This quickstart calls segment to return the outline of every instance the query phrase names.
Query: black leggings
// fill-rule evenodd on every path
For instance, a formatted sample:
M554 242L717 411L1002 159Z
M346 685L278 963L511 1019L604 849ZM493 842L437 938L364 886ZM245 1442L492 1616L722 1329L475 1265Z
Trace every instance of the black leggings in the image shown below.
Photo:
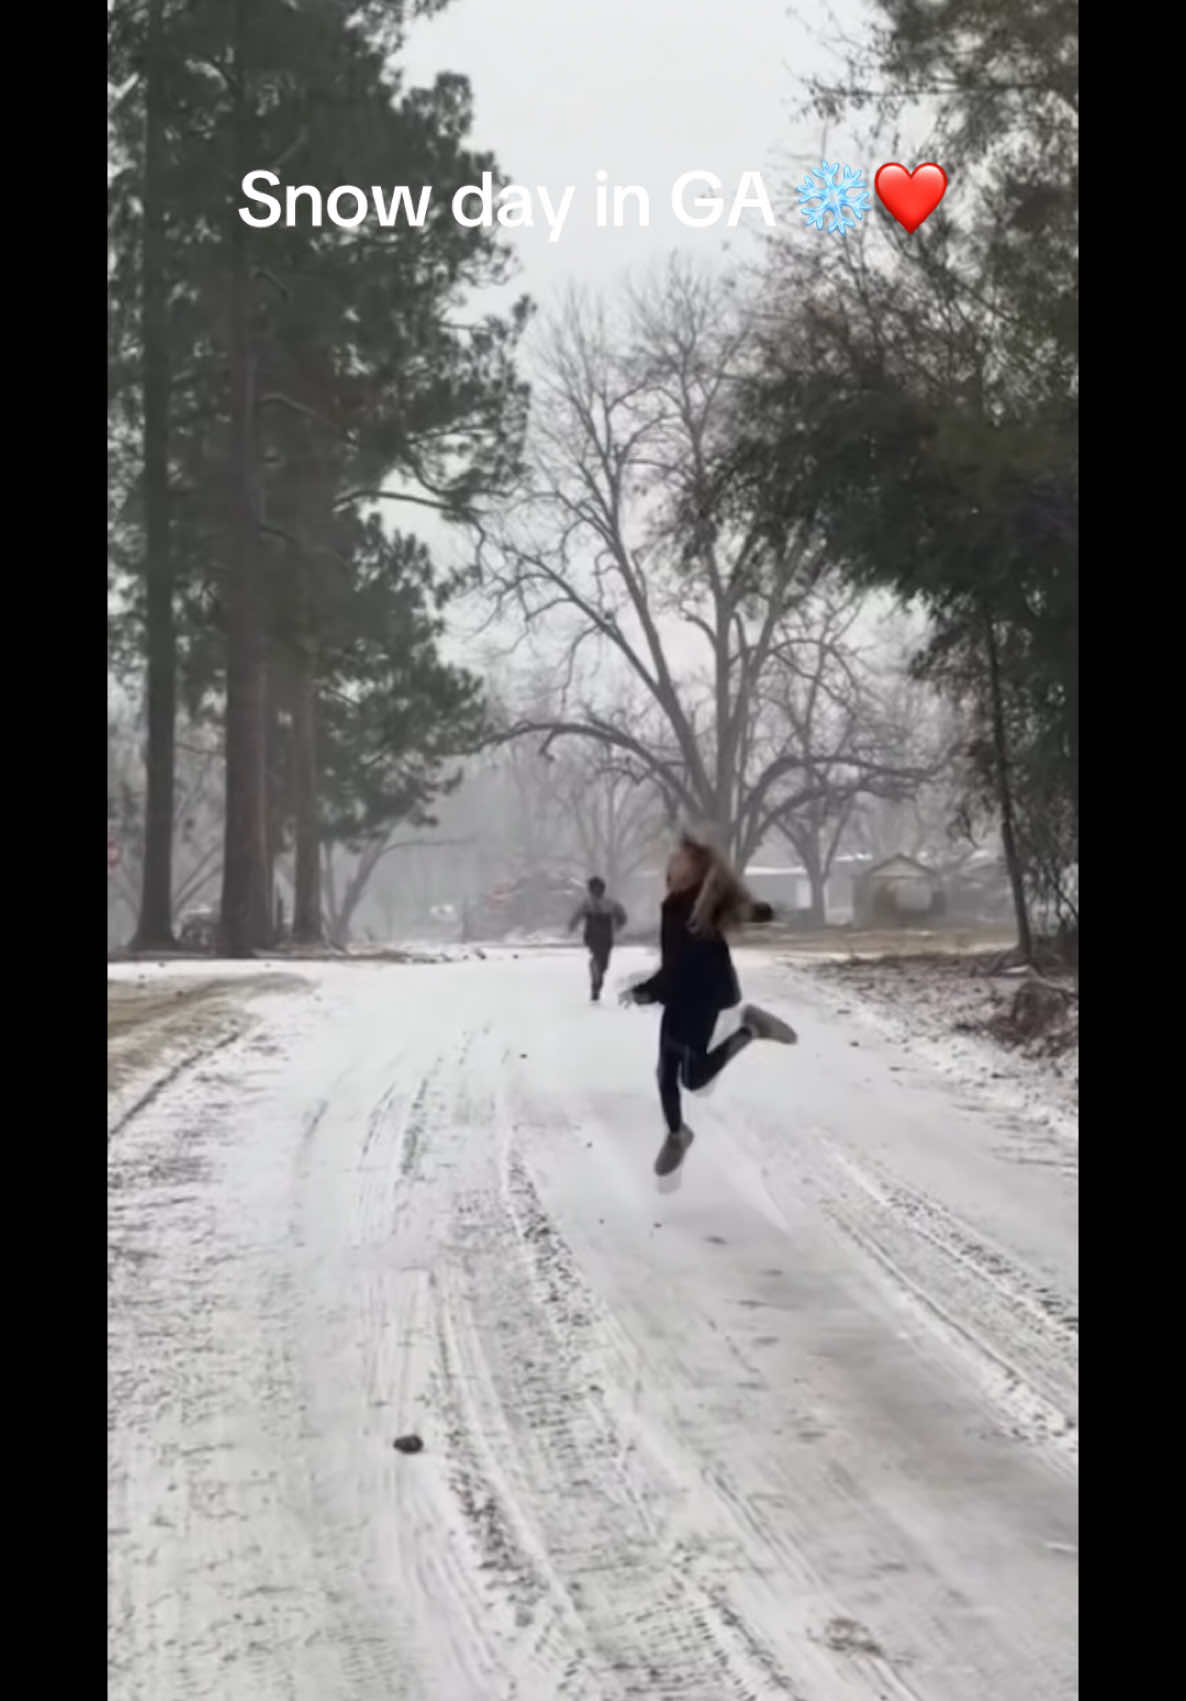
M676 1134L682 1125L680 1088L695 1092L707 1085L751 1042L753 1035L743 1027L709 1051L708 1046L718 1016L714 1012L711 1020L688 1024L688 1031L672 1032L665 1017L661 1028L658 1073L659 1092L668 1131Z
M599 997L609 963L612 946L597 944L589 946L591 985L594 997Z

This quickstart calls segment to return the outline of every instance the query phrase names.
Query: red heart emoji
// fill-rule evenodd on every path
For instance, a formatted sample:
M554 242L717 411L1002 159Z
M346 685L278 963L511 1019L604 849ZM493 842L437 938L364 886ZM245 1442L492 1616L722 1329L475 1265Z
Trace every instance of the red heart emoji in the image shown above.
M911 234L924 221L940 202L947 187L947 176L939 165L929 162L918 166L911 175L898 163L884 164L875 175L874 188L891 215Z

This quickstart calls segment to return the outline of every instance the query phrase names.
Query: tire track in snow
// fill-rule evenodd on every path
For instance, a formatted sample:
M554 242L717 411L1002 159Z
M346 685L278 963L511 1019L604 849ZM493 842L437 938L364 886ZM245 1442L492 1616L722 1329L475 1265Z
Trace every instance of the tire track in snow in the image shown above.
M993 1407L1005 1414L1016 1436L1051 1446L1055 1456L1071 1464L1077 1459L1078 1435L1072 1407L1077 1363L1077 1317L1071 1304L978 1235L938 1202L886 1177L866 1156L860 1163L831 1147L834 1168L852 1185L839 1187L823 1204L828 1215L941 1330Z
M449 1140L465 1125L464 1096L467 1089L467 1068L474 1045L481 1036L464 1028L459 1030L450 1049L441 1051L421 1078L407 1110L402 1128L399 1158L399 1178L404 1185L422 1180L421 1165L430 1136L433 1142L434 1171L441 1154L437 1148L439 1136Z
M555 1193L574 1216L607 1290L621 1299L596 1330L603 1349L613 1343L613 1368L604 1376L618 1419L677 1478L700 1485L693 1506L673 1510L671 1526L693 1531L696 1575L771 1646L792 1657L794 1682L805 1697L881 1697L979 1701L990 1693L1021 1701L1021 1691L1002 1689L997 1675L1027 1669L1025 1701L1051 1701L1067 1692L1042 1672L1043 1650L1025 1645L1044 1620L1025 1608L1034 1533L1041 1534L1041 1510L1012 1530L1008 1516L991 1515L984 1536L952 1544L941 1533L971 1469L975 1481L985 1465L975 1438L976 1402L944 1400L929 1454L911 1405L911 1358L942 1398L951 1385L950 1364L929 1347L925 1366L885 1302L885 1283L843 1255L828 1220L810 1202L835 1191L827 1162L820 1169L814 1136L773 1148L782 1161L777 1192L793 1214L779 1229L750 1184L737 1188L738 1141L730 1121L703 1116L720 1176L720 1203L727 1213L756 1212L757 1246L716 1236L744 1299L729 1294L730 1278L700 1283L677 1236L653 1277L630 1273L638 1252L614 1230L593 1230L567 1170L586 1168L582 1150L561 1158L555 1147L568 1136L584 1148L604 1117L598 1168L610 1167L605 1215L619 1215L615 1189L636 1190L615 1155L623 1108L596 1088L568 1106L560 1127L523 1080L522 1123ZM985 1548L1006 1552L1015 1540L1018 1586L993 1591L1016 1611L1017 1637L1001 1639L966 1588ZM706 1197L667 1211L704 1213ZM636 1376L646 1376L642 1413Z
M625 1495L645 1516L645 1530L636 1534L644 1579L659 1575L666 1581L658 1600L648 1600L641 1617L616 1597L623 1582L619 1561L595 1559L586 1569L611 1578L598 1640L627 1649L640 1638L623 1691L626 1696L775 1698L874 1697L888 1701L919 1701L896 1656L885 1652L850 1616L796 1539L798 1505L807 1497L824 1523L837 1515L837 1490L831 1473L825 1490L778 1471L782 1506L792 1514L779 1527L734 1480L727 1463L688 1446L678 1429L653 1438L630 1424L635 1438L625 1446L618 1420L627 1416L597 1389L591 1405L641 1488ZM576 1361L592 1361L607 1388L629 1386L631 1362L679 1400L687 1386L681 1365L639 1355L590 1291L566 1243L547 1214L523 1160L512 1155L507 1170L508 1191L522 1242L537 1265L534 1286L557 1336L547 1347L553 1363L577 1342ZM771 1480L769 1437L780 1429L777 1405L760 1417L751 1397L753 1442L733 1434L725 1457L738 1453L754 1480ZM615 1496L601 1522L607 1550L622 1549L625 1519ZM567 1409L581 1460L595 1454L579 1423L590 1415L575 1401ZM735 1342L718 1337L717 1346L754 1374L758 1367ZM581 1505L573 1524L583 1533L598 1529L597 1509ZM843 1491L867 1521L873 1517L866 1496L851 1481ZM695 1508L681 1507L683 1482L697 1483ZM899 1533L887 1526L880 1533L885 1552L899 1544ZM581 1595L585 1623L596 1636L587 1587ZM842 1624L860 1635L829 1641L830 1628ZM686 1320L690 1331L709 1320L694 1314ZM572 1574L570 1534L562 1568ZM794 1648L794 1671L784 1665L787 1645ZM608 1477L604 1461L596 1475L599 1489ZM537 1467L531 1473L532 1484L549 1477Z
M750 1701L797 1692L759 1636L736 1609L727 1614L699 1580L697 1544L664 1538L664 1506L678 1490L639 1458L617 1430L601 1389L597 1305L543 1207L522 1159L507 1150L496 1193L485 1187L462 1202L471 1298L454 1297L440 1351L454 1405L450 1444L456 1461L458 1491L479 1545L514 1605L522 1659L558 1661L566 1644L571 1658L559 1694L591 1676L605 1701L646 1696L662 1701ZM497 1328L483 1327L477 1292L497 1315ZM489 1211L492 1197L499 1202L501 1219Z
M199 1064L227 1048L241 1038L247 1030L241 1026L234 1027L184 1056L151 1083L147 1089L109 1126L107 1138L108 1143L180 1078Z
M301 1231L313 1244L315 1265L335 1273L301 1328L311 1362L335 1389L350 1390L363 1409L357 1494L367 1503L366 1540L376 1548L368 1569L386 1577L405 1611L403 1687L373 1686L358 1691L366 1698L454 1696L457 1701L499 1701L523 1691L534 1699L563 1694L577 1701L601 1701L595 1690L559 1685L571 1658L568 1636L549 1636L542 1615L535 1621L537 1647L533 1650L515 1619L522 1600L506 1604L491 1582L514 1566L515 1543L497 1541L489 1479L497 1472L487 1438L481 1438L480 1461L467 1471L451 1439L460 1422L448 1393L455 1385L456 1348L442 1295L449 1289L457 1235L454 1176L466 1187L476 1164L484 1178L490 1169L493 1108L469 1059L484 1036L460 1009L455 1029L408 1030L402 1052L372 1059L333 1108L302 1191ZM392 1435L410 1430L424 1437L425 1451L408 1463L391 1449ZM329 1428L336 1398L317 1382L307 1390L313 1411L326 1407ZM331 1498L322 1517L327 1530L341 1524L341 1509ZM367 1483L371 1447L379 1447L379 1481ZM484 1527L489 1541L474 1540Z
M1061 1484L1048 1494L1039 1450L974 1439L983 1408L966 1396L967 1373L939 1324L900 1336L902 1284L813 1204L787 1205L794 1247L775 1253L776 1223L733 1178L733 1119L712 1130L730 1156L715 1196L663 1206L664 1234L649 1243L646 1168L621 1135L651 1104L641 1093L586 1117L604 1085L603 1059L552 1016L547 993L514 967L491 989L452 970L447 1018L421 1007L412 975L394 972L361 998L359 970L306 1059L286 1022L284 1063L250 1076L166 1098L132 1124L118 1164L153 1262L118 1273L123 1338L115 1370L148 1375L115 1401L132 1432L114 1436L113 1520L122 1558L112 1608L115 1701L643 1701L1066 1701L1064 1558L1054 1584L1030 1551L1071 1535ZM1010 1270L979 1259L990 1248L956 1217L863 1198L823 1160L810 1191L896 1225L937 1296L974 1321L974 1295L990 1291L998 1330L1009 1325ZM544 1024L529 1061L536 1111L529 1129L511 1128L499 1080L527 1022ZM691 1268L721 1206L734 1218L715 1270ZM1037 1283L1016 1315L1040 1337L1049 1319ZM405 1460L390 1439L408 1428L424 1435L425 1452ZM384 1016L393 987L408 1015L393 1041Z
M333 1350L309 1365L309 1340L348 1350L326 1327L310 1338L301 1326L332 1292L293 1231L291 1192L308 1172L331 1102L304 1092L336 1075L294 1055L305 1032L324 1030L324 1015L303 1010L278 1047L253 1047L269 1059L254 1078L190 1084L186 1094L159 1095L112 1152L113 1230L144 1239L150 1280L125 1275L114 1284L110 1312L113 1431L108 1455L113 1531L111 1672L113 1701L256 1701L274 1695L298 1701L361 1697L421 1701L406 1685L407 1632L402 1605L376 1591L350 1496L342 1497L332 1430L323 1432L310 1384L340 1401ZM365 1460L352 1467L365 1482Z

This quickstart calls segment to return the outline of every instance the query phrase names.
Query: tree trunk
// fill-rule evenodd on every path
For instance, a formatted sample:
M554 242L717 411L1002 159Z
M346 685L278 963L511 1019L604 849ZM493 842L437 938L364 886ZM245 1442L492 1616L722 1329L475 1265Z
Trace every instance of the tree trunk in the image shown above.
M793 830L784 824L780 824L781 835L801 862L807 877L809 892L808 916L811 925L822 927L826 925L827 914L826 895L827 869L820 851L818 830L803 822Z
M174 797L176 668L169 504L168 441L169 380L163 167L165 98L162 0L149 0L145 65L145 139L141 265L143 364L143 441L146 608L146 676L147 733L145 833L140 910L135 945L143 950L172 946L172 868Z
M826 877L818 850L810 846L802 857L809 887L809 906L808 921L811 926L823 928L827 922Z
M1068 696L1068 748L1070 771L1070 784L1076 857L1078 853L1078 705L1077 695L1078 675L1078 620L1077 575L1076 570L1072 606L1071 637L1071 658L1067 676Z
M1000 808L1002 845L1012 892L1018 935L1018 948L1024 962L1032 962L1033 949L1023 873L1016 843L999 654L994 622L986 611L984 620L989 676L994 763Z
M230 467L232 527L227 604L226 783L225 844L221 917L222 947L229 957L246 957L267 944L271 927L266 895L266 755L264 685L264 637L257 553L252 456L252 390L246 228L236 213L233 195L229 210L231 418ZM234 191L250 167L245 43L248 0L237 0L234 12L233 73Z
M294 942L305 944L319 943L323 939L320 846L317 812L316 777L316 689L310 654L303 646L296 662L293 710L292 748L292 767L295 828L295 857L293 934Z
M327 927L332 938L337 913L336 874L333 857L334 849L333 845L328 843L322 845L322 884L323 898L322 921L323 932Z
M283 842L287 800L281 746L277 681L273 670L265 669L263 688L264 700L266 795L265 804L265 895L271 937L275 937L276 891L276 869Z
M350 876L333 920L332 943L339 948L344 950L350 942L352 920L375 868L382 857L386 841L376 840L365 845Z

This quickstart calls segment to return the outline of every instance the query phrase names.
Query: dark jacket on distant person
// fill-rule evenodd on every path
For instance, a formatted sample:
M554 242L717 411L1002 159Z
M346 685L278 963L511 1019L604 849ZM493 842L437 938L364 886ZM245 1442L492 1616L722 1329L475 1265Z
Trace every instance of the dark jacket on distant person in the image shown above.
M689 924L699 888L669 893L661 907L661 965L656 974L633 990L634 1002L664 1004L666 1028L673 1033L686 1033L691 1036L710 1031L719 1013L740 1003L742 993L725 936L716 930L692 931ZM767 903L754 903L745 919L761 923L772 921L774 912Z
M608 957L614 941L615 933L625 926L628 918L622 906L607 895L597 896L591 894L583 900L568 925L570 931L583 920L583 939L586 946L595 956Z

